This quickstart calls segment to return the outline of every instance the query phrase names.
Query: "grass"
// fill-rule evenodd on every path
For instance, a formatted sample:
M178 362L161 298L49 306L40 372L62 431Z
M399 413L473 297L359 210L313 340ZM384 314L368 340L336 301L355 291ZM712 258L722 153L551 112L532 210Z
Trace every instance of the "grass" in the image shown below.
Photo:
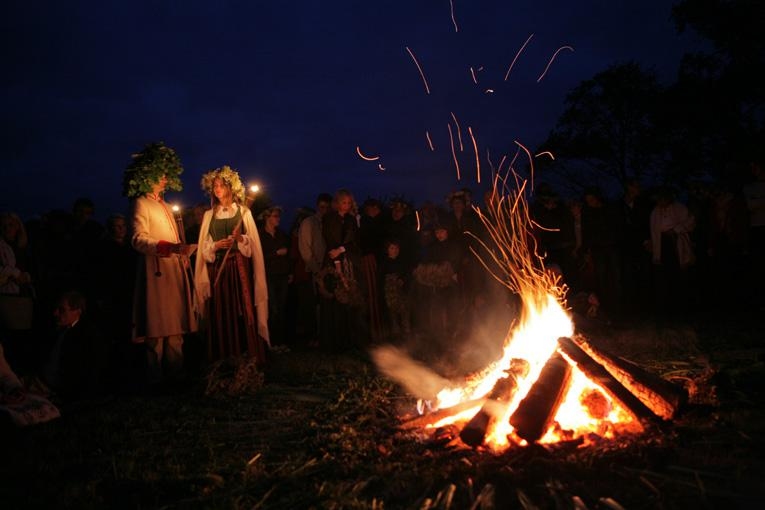
M728 326L718 322L683 327L616 332L600 340L624 355L690 388L693 404L667 429L579 448L570 443L511 449L501 454L449 446L449 431L436 435L400 431L399 417L414 407L414 400L378 374L364 355L331 356L309 350L275 354L266 372L264 385L251 395L205 397L203 381L176 394L112 398L64 409L61 419L28 429L4 431L0 443L0 500L3 508L179 508L372 509L419 508L629 509L746 508L761 503L765 436L765 409L762 390L764 370L756 320L748 330L734 317Z

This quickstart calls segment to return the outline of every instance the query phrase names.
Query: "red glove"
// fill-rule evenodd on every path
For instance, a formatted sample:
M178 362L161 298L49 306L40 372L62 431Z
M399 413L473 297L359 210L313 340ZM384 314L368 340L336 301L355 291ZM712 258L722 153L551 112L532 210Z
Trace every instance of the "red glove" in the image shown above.
M174 244L163 240L158 242L157 247L157 255L161 257L167 257L171 255Z

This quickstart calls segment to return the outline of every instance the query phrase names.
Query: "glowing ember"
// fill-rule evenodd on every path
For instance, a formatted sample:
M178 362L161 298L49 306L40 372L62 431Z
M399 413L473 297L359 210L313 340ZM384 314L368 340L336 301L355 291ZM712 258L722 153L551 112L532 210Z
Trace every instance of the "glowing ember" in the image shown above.
M546 74L550 66L557 56L559 52L563 50L563 49L567 49L571 51L575 51L574 50L571 46L564 46L560 48L559 48L553 55L545 68L543 72L539 77L537 81L538 84L543 78Z
M435 149L428 131L426 130L425 134L429 147L431 151L434 151Z
M363 154L359 146L356 146L356 151L360 158L361 158L367 161L375 161L380 159L380 157L378 156L367 156Z
M420 73L427 94L430 94L429 86L424 73L419 63L414 54L409 47L406 47L407 52L409 53L411 57L418 69Z
M551 151L544 151L535 155L535 157L538 157L543 155L547 155L551 160L555 160L555 158Z
M461 130L460 125L457 119L455 114L452 112L450 112L455 124L457 131L458 139L461 153L464 149L461 134Z
M480 164L479 154L478 152L477 143L472 131L472 127L468 126L468 131L472 140L473 145L474 149L476 164L477 182L479 185L481 181Z
M522 46L518 51L515 56L506 73L504 80L507 81L507 80L514 65L519 56L523 51L532 38L533 38L534 34L532 33L527 39Z
M461 180L460 169L458 160L456 155L452 129L450 124L447 124L449 135L451 151L455 165L457 178L458 181Z
M450 8L451 18L454 26L455 32L459 31L457 23L455 18L453 0L450 0Z

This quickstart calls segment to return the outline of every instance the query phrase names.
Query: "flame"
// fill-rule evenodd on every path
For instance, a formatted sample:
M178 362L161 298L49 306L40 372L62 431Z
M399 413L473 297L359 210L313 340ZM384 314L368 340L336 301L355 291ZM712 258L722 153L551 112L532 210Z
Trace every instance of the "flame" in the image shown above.
M574 328L565 304L566 285L560 282L560 276L546 270L543 257L537 254L526 193L526 181L513 174L516 186L511 189L507 184L510 174L504 177L495 176L493 193L497 200L492 200L486 212L474 208L491 237L486 243L476 236L480 248L472 252L495 279L520 296L523 304L518 324L505 339L501 357L480 371L466 377L457 384L443 379L425 366L407 359L402 351L381 348L373 355L379 368L403 384L414 394L429 401L442 418L426 426L436 427L468 421L480 411L488 395L500 379L513 376L515 390L509 403L492 405L491 410L501 409L484 437L484 446L500 452L511 444L526 444L524 440L514 434L510 419L540 375L546 363L558 350L558 338L573 336ZM591 380L564 354L564 359L573 366L570 386L555 414L553 424L538 442L553 442L577 437L586 438L590 432L602 437L612 437L618 431L641 431L642 426L637 419L613 400L604 389ZM523 376L511 370L512 362L520 359L529 365ZM466 402L452 414L448 414L449 409Z

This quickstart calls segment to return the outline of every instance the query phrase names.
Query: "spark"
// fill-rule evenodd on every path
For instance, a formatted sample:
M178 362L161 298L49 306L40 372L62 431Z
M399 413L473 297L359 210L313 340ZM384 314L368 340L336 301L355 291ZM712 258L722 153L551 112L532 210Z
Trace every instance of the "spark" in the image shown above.
M425 134L430 150L433 151L435 150L430 136L428 131L426 130Z
M471 65L470 70L473 82L476 84L478 84L478 82L475 71Z
M571 51L575 51L574 50L571 46L563 46L557 50L556 51L551 58L542 74L538 77L537 83L539 83L543 78L547 72L550 66L557 56L560 51L564 49L567 49Z
M464 149L461 136L461 129L458 121L454 113L450 111L452 118L453 118L457 128L458 139L459 141L460 151L461 153Z
M472 127L468 126L468 131L472 140L473 145L475 154L476 163L477 179L477 183L481 183L480 162L479 155L476 141L472 131Z
M421 226L420 221L419 211L417 210L415 210L416 220L416 230L419 231L420 231Z
M520 147L518 147L514 156L510 164L509 169L513 169L514 168L514 164L518 156L520 151Z
M461 180L460 170L458 161L455 150L453 135L451 125L447 123L447 129L448 127L450 141L451 149L452 154L456 169L457 177L457 181Z
M490 166L492 173L492 177L494 174L495 169L492 160L491 162L491 157L489 148L487 148L486 151L486 155L488 163Z
M533 159L531 154L529 150L522 144L516 140L515 143L522 149L526 152L530 165L530 177L529 181L530 181L531 190L533 191L534 187L534 168Z
M535 157L538 157L542 155L546 155L550 157L554 162L555 158L552 152L548 151L544 151L535 155Z
M408 46L407 45L406 50L407 50L418 69L422 78L425 88L427 94L429 95L430 91L428 83L424 73L421 67L414 54Z
M507 80L512 69L516 61L521 53L532 38L533 38L534 34L532 33L527 39L520 49L519 49L507 71L504 81L508 81Z
M454 26L455 32L456 33L459 31L457 23L455 18L454 11L454 7L453 0L450 0L450 6L451 18Z
M489 94L490 93L494 93L494 89L486 89L485 93Z
M369 161L374 161L379 160L380 156L367 156L362 153L359 146L357 146L356 149L357 154L364 160Z
M385 171L386 169L380 162L378 165L378 169L381 171Z
M503 155L502 159L501 159L497 170L497 174L501 173L502 167L505 161L507 156L505 155Z

